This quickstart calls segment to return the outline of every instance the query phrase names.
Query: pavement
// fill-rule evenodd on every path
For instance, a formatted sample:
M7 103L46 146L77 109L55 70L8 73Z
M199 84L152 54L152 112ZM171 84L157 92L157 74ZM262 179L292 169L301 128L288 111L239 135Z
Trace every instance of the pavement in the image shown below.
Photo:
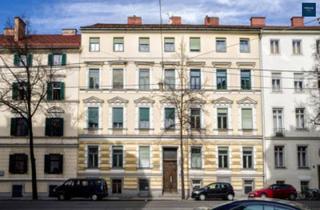
M225 201L218 200L208 201L178 200L174 201L123 201L105 201L76 200L66 201L44 200L35 201L27 200L0 200L0 210L163 210L167 209L172 210L190 210L201 207L211 207L211 208L224 203L228 201ZM299 201L308 207L313 210L320 210L320 201Z

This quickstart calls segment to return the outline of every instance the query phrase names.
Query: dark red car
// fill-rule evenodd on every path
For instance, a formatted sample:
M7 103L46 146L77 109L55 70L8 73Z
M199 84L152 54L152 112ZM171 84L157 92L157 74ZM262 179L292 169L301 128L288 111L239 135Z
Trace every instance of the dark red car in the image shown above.
M297 196L297 192L295 188L292 186L288 184L273 184L266 188L258 190L253 191L249 193L248 197L258 197L267 198L265 197L271 198L286 199L295 200Z

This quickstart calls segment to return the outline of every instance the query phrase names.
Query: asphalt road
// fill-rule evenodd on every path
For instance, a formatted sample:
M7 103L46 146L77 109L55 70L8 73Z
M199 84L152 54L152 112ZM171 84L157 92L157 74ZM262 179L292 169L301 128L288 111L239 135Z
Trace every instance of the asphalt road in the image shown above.
M214 207L225 202L226 201L194 201L190 200L186 201L146 201L148 202L140 201L86 201L82 200L64 201L33 201L9 200L0 201L0 210L121 210L139 210L143 209L154 210L162 210L166 209L173 210L191 210L197 207ZM320 201L304 201L303 203L307 206L313 210L320 210Z

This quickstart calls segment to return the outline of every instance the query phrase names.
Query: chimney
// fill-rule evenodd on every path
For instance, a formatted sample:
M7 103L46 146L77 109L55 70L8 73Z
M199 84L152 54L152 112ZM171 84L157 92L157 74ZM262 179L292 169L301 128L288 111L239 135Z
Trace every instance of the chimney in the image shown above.
M26 29L26 25L24 21L19 17L15 17L14 20L14 41L18 41L25 37L26 30L24 29Z
M130 25L141 25L142 24L142 20L141 17L135 16L136 15L132 16L129 16L128 18L128 22L126 22Z
M14 34L14 29L10 28L5 28L3 32L4 36L13 36Z
M291 27L303 27L304 25L304 17L296 16L294 17L292 17L291 20Z
M181 17L179 16L171 16L170 19L170 24L175 25L181 25L182 21L181 22Z
M265 22L265 17L251 17L250 20L250 25L254 27L264 27L266 25Z
M62 29L62 35L66 36L71 35L77 35L77 29L69 28L65 28L67 29Z
M204 25L209 26L219 26L219 17L212 17L206 16L204 20Z

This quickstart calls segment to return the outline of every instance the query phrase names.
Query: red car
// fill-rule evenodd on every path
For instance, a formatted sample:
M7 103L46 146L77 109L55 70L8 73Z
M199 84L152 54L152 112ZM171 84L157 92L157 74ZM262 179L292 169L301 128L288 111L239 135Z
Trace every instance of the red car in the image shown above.
M250 192L248 196L249 198L256 197L267 198L265 197L271 198L286 199L295 200L297 196L297 192L295 188L293 186L286 184L273 184L268 187L263 189L257 190Z

